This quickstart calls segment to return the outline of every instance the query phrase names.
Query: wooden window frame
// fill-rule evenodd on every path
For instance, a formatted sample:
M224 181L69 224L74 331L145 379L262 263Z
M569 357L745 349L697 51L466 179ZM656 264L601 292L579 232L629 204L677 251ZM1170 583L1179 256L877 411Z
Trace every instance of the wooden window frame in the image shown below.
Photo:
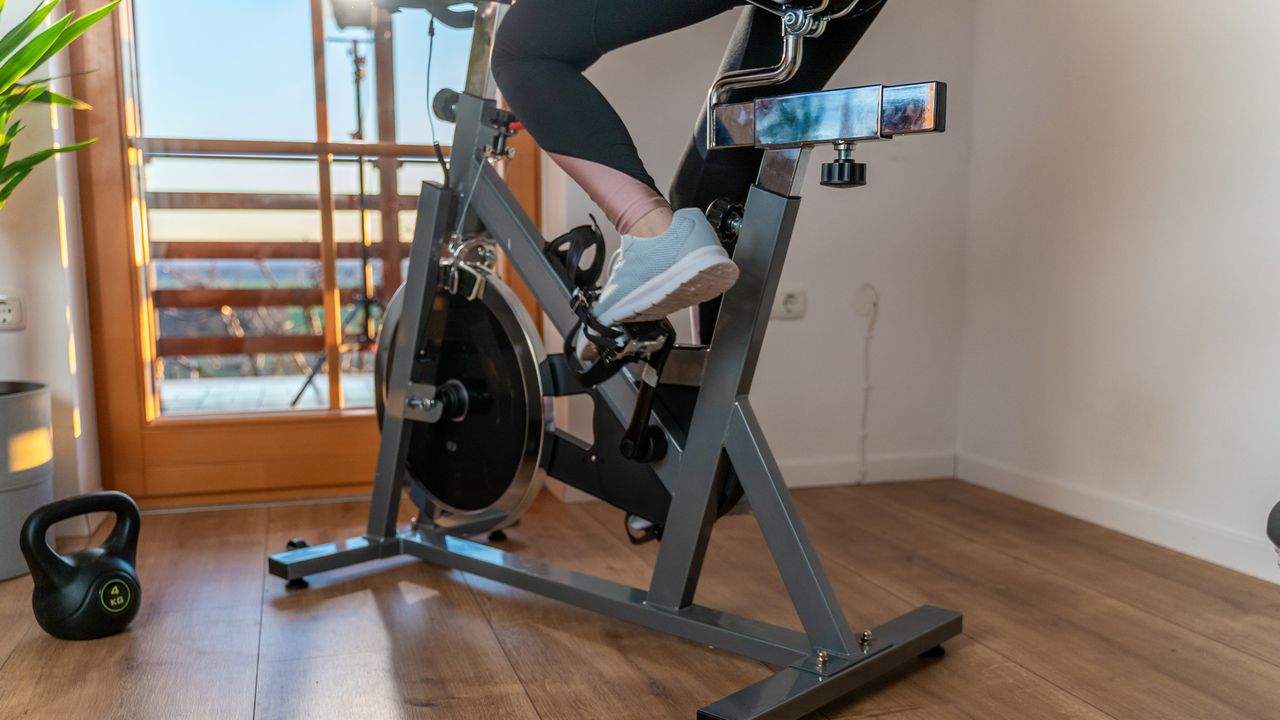
M394 176L396 157L434 157L430 146L330 141L324 75L323 0L311 0L313 57L317 95L317 143L139 138L131 0L125 0L118 10L70 47L73 92L95 108L77 117L76 138L98 140L77 157L84 237L103 486L130 493L146 507L184 506L356 494L370 487L379 437L372 408L341 408L341 372L329 372L330 409L217 416L160 416L151 382L151 365L158 347L154 325L156 293L146 294L149 245L145 220L148 201L167 207L207 206L227 199L212 193L175 193L161 198L144 195L139 172L142 153L252 155L284 151L315 157L320 181L319 196L289 196L275 201L302 208L318 206L321 218L322 301L326 319L323 346L330 368L340 368L341 327L330 319L340 317L341 299L336 280L336 259L345 251L334 238L333 210L354 206L354 198L331 195L331 169L334 157L373 156L381 172ZM504 168L512 190L537 223L540 217L540 172L538 147L524 133L515 139L516 155ZM375 44L380 97L393 89L390 42ZM383 213L383 245L402 253L391 213ZM503 275L534 313L538 312L530 293L503 262ZM394 114L379 112L379 138L394 137ZM390 267L387 288L398 286L399 262ZM95 4L89 0L70 0L72 8L83 12ZM398 195L396 183L383 182L381 193ZM389 14L379 11L379 28L390 27Z

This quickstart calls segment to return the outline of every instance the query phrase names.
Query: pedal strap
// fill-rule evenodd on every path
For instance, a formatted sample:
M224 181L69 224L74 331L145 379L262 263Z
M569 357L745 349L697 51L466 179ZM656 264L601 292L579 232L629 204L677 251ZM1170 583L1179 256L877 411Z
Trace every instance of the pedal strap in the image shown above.
M625 366L626 362L619 362L614 358L618 339L624 336L624 331L602 324L590 310L595 295L594 291L578 289L571 298L571 307L578 319L572 331L566 335L564 342L564 352L571 366L579 376L579 382L586 387L593 387L610 378ZM576 339L580 332L595 347L601 357L589 368L582 368L577 359Z
M605 259L605 244L603 235L594 217L590 216L593 224L578 226L546 244L543 252L561 271L561 275L571 288L594 289L597 285L603 270ZM581 267L582 260L590 250L595 250L590 265L586 268Z

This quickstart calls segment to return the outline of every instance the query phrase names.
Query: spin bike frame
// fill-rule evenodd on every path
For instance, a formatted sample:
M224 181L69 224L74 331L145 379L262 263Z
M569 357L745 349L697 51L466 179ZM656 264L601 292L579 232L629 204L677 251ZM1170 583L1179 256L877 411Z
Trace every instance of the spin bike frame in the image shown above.
M505 252L559 332L566 336L578 321L570 305L573 290L543 252L545 240L488 160L506 147L488 64L491 39L505 6L491 2L478 6L466 91L459 97L448 187L423 184L392 368L367 533L345 541L294 550L270 558L270 573L290 580L367 561L405 554L484 577L696 642L760 660L782 670L698 711L699 719L798 718L900 667L961 632L961 614L927 605L859 634L851 630L747 398L800 202L798 191L812 145L884 139L897 134L942 130L946 87L940 83L834 90L711 107L715 146L755 145L767 151L743 211L733 258L741 270L738 283L725 295L711 346L677 349L663 371L700 387L691 423L683 443L668 437L668 452L652 466L673 497L650 587L636 589L466 540L466 524L444 528L425 522L397 530L396 519L406 472L410 423L423 420L414 405L412 369L440 278L443 245L462 219L471 227L482 227ZM730 465L735 471L804 628L800 633L692 603L717 509L716 505ZM636 404L638 381L626 370L601 384L599 411L611 411L625 424Z

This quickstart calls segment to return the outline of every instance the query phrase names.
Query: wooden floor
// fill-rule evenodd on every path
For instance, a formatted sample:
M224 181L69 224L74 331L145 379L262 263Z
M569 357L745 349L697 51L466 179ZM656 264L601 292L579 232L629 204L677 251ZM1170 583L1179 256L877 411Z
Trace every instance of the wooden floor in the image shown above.
M140 555L143 610L128 634L86 644L53 641L30 619L28 578L0 583L0 718L217 718L413 718L484 719L693 718L698 708L766 675L766 667L563 605L477 578L415 562L392 560L318 577L310 590L287 594L280 580L265 575L265 556L299 534L315 541L346 537L362 530L364 506L344 504L145 516ZM955 480L796 491L798 504L855 628L874 625L919 604L930 603L965 611L965 634L949 643L947 657L920 661L911 671L815 717L909 720L1069 718L1251 720L1280 717L1280 588ZM629 584L644 584L657 548L626 543L620 513L598 504L566 506L548 498L538 504L506 543L513 549ZM751 517L730 517L717 526L698 602L792 626L797 625Z

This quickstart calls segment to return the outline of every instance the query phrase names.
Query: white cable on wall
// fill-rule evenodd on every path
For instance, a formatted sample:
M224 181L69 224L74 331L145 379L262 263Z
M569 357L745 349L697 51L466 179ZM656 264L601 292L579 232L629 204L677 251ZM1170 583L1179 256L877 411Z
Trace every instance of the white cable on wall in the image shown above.
M861 414L858 433L858 453L857 484L862 485L867 481L869 473L868 448L870 403L873 387L871 375L871 353L872 341L877 320L880 301L878 290L872 284L862 284L855 293L854 308L856 314L866 320L862 343L863 355L863 377Z

